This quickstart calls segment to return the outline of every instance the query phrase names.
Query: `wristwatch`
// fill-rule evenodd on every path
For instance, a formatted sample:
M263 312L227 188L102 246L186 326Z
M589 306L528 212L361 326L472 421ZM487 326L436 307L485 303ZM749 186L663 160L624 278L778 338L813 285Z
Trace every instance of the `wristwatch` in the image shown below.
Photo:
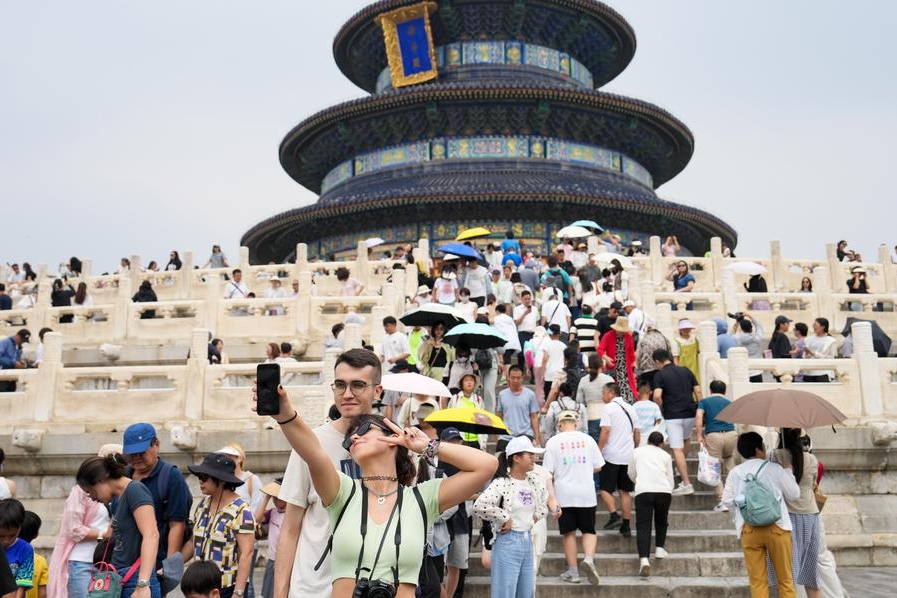
M139 588L148 587L150 584L149 580L138 580L136 587Z

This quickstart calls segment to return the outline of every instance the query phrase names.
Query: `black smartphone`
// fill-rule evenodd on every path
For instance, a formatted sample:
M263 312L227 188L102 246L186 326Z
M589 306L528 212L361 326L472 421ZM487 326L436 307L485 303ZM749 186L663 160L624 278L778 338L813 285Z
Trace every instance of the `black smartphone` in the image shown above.
M276 363L266 363L257 365L257 413L261 416L276 415L280 413L280 405L278 392L278 388L280 384L280 365Z

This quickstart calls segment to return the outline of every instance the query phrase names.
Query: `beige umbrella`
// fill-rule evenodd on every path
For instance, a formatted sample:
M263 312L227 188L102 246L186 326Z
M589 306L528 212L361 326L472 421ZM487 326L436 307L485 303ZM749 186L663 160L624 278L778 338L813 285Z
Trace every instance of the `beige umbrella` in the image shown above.
M781 427L806 429L843 422L846 416L833 405L824 399L813 393L788 388L758 391L747 394L737 399L719 413L717 418L731 423L746 424L770 427Z

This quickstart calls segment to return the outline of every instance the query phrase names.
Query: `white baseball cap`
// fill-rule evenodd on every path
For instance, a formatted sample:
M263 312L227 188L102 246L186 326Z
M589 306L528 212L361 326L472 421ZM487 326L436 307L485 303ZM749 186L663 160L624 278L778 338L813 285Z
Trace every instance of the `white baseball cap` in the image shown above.
M506 457L510 457L515 454L527 452L537 454L541 454L545 452L545 449L536 447L532 444L532 440L526 436L518 436L509 441L505 449L505 453Z

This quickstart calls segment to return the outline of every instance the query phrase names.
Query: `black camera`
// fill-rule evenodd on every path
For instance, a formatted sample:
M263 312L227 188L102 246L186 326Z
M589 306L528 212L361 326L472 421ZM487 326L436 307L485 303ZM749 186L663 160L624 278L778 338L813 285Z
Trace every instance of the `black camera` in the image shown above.
M351 598L394 598L396 594L396 589L393 585L377 580L363 579L359 579L356 584Z
M737 312L735 313L727 313L728 317L734 319L734 320L739 321L743 320L745 316L744 312Z

